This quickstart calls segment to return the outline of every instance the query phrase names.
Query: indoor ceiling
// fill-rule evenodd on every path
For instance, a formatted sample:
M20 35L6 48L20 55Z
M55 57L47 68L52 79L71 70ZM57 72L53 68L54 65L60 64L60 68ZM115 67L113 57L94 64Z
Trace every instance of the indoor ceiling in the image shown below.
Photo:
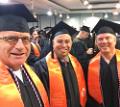
M13 3L22 3L26 5L31 11L36 13L37 14L46 14L47 11L50 10L56 14L59 13L85 13L96 12L94 13L98 12L96 13L105 12L103 13L108 12L112 12L115 8L116 4L120 2L120 0L87 0L88 1L91 6L92 4L92 9L89 10L87 7L89 5L83 5L83 3L85 0L9 0Z

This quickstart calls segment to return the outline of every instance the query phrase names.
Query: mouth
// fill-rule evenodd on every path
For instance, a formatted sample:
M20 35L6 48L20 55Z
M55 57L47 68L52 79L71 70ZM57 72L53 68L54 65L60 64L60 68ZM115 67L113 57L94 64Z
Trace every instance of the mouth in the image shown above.
M101 46L101 48L107 48L109 46Z
M67 49L61 49L62 52L67 52L69 50Z
M25 54L26 53L10 53L13 55L17 56L21 56Z
M102 48L106 48L110 46L108 45L101 45Z
M61 53L64 54L68 54L69 52L69 50L67 49L65 50L61 50Z

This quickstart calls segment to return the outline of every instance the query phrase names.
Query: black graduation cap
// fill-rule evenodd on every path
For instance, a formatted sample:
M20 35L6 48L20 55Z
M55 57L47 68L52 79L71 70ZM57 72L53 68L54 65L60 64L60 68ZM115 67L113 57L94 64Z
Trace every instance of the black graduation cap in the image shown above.
M59 33L62 34L68 33L71 37L72 36L79 31L76 30L76 29L70 26L64 22L62 21L61 21L53 27L47 34L51 36L50 37L53 39L56 35L57 37Z
M40 33L40 28L38 26L34 26L30 28L30 34L32 35L33 32L36 31L39 33Z
M29 32L29 29L27 21L28 22L33 22L37 21L33 16L31 12L26 8L24 4L8 4L4 5L6 4L1 4L0 7L0 31L12 31L25 32Z
M100 19L99 21L95 26L91 32L93 33L94 31L96 34L97 35L103 33L110 33L115 35L115 34L120 32L120 24L118 24L114 22L103 19Z
M44 29L46 31L50 29L51 31L52 27L46 27L42 29Z
M74 28L65 23L63 21L61 21L50 30L47 35L50 35L50 47L51 47L51 51L53 51L53 44L52 44L52 41L54 39L54 37L59 36L60 34L69 34L71 37L74 36L74 34L78 33L78 31ZM53 57L53 54L52 54L52 57ZM53 52L52 52L53 53Z
M48 27L48 26L44 28L43 29L46 34L52 29L52 27Z
M34 22L38 21L34 18L32 14L27 8L24 4L0 4L0 16L5 15L9 15L7 14L14 15L24 17L27 21L28 22Z
M87 26L82 25L84 26L80 27L81 32L82 31L85 31L89 33L90 33L90 28Z

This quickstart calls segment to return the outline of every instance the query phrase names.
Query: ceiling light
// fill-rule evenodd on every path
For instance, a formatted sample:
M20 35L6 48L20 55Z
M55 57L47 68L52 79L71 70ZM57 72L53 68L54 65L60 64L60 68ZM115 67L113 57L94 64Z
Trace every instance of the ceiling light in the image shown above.
M38 19L37 18L37 15L34 11L33 14L34 18Z
M67 13L66 18L67 19L71 18L70 17Z
M55 9L54 11L54 15L56 15L57 17L58 13Z
M59 16L61 19L63 17L62 13L60 13Z
M51 10L50 9L47 13L48 16L52 16L53 14Z
M108 14L106 13L104 16L105 20L106 19L108 18Z
M87 7L88 9L92 9L92 5L89 4Z
M120 9L120 3L117 3L115 7L118 9Z
M118 10L114 10L113 13L113 15L119 15L119 11Z
M85 5L85 6L89 4L90 3L86 0L82 3Z

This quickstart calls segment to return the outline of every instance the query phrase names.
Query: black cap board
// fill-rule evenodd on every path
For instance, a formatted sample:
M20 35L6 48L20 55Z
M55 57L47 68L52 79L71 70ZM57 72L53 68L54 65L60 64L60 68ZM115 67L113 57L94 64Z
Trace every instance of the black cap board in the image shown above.
M67 33L71 36L72 36L79 31L76 30L76 29L70 26L64 22L62 21L61 21L51 29L47 34L47 35L51 35L50 36L53 40L54 37L60 35L58 34L63 34Z
M85 31L89 33L90 33L90 28L87 26L82 25L84 26L80 27L80 31Z
M0 31L12 31L25 32L29 32L28 22L35 22L36 20L31 13L25 6L24 4L6 4L8 5L3 4L3 6L1 3L0 8Z
M37 21L32 14L24 4L0 4L0 16L7 15L12 15L24 17L27 21L28 22L36 22Z
M110 21L104 19L100 19L99 21L95 26L91 32L93 33L94 31L96 34L97 35L103 33L109 33L113 34L118 33L120 32L120 24Z

